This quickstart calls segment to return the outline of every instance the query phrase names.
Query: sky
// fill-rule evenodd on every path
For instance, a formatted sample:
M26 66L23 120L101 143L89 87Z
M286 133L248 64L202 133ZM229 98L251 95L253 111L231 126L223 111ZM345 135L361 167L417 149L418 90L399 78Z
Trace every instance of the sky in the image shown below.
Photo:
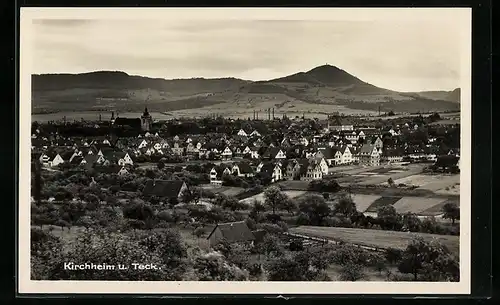
M35 19L32 23L32 73L77 73L106 70L123 71L129 74L170 79L201 77L209 78L232 77L250 80L266 80L306 71L324 64L334 65L367 82L380 87L398 91L452 90L460 86L460 30L455 21L444 18L424 22L417 20L401 21L297 20L231 20L219 19L201 20L168 18L147 20L108 19L100 17L93 19Z

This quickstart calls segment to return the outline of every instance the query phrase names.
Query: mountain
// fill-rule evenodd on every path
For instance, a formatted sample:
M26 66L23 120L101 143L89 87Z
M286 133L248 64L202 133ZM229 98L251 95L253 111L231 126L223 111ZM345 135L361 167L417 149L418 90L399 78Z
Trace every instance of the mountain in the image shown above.
M186 115L205 114L212 112L228 114L245 114L274 107L280 113L292 114L344 112L385 111L404 112L427 111L458 110L459 89L449 92L435 92L403 93L377 87L362 80L335 66L323 65L307 71L265 81L250 81L234 78L222 78L212 79L198 78L169 80L132 75L119 71L100 71L77 74L50 74L32 75L32 103L33 113L65 111L85 111L89 110L102 111L118 110L122 112L134 112L142 110L146 103L151 112L181 112Z
M425 98L437 100L441 100L460 103L460 88L457 88L451 91L428 91L412 93L414 94Z

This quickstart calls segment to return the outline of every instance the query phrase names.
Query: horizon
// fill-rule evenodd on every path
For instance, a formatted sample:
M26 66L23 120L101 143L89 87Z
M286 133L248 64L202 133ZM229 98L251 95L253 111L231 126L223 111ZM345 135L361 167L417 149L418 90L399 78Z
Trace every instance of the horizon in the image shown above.
M151 76L143 75L131 74L125 71L115 70L96 70L92 71L76 73L68 73L64 72L56 73L52 73L32 74L32 76L55 75L77 75L99 73L123 73L129 76L134 77L140 77L152 79L161 79L166 81L183 80L201 79L206 80L229 79L234 79L251 82L261 82L270 81L273 79L254 80L244 79L230 76L222 77L214 77L210 78L204 77L173 78L149 77ZM424 92L443 91L450 92L461 88L459 86L448 90L442 89L415 91L398 91L402 93ZM339 67L333 65L327 64L323 64L325 65L320 65L306 71L299 71L293 74L300 73L306 73L314 69L321 67L327 66L339 69L355 77L357 76L353 75ZM371 84L370 82L367 82L361 79L361 81ZM282 77L289 76L290 75L285 75ZM384 89L389 89L387 88L381 88Z
M173 9L161 13L165 20L109 19L97 15L79 19L72 17L34 19L32 24L33 42L33 74L75 74L99 71L121 71L131 75L162 79L217 78L235 78L252 81L264 81L306 71L326 63L340 68L363 81L378 87L401 92L440 91L450 91L460 87L460 19L449 12L432 17L414 12L415 17L408 20L392 19L351 21L347 20L287 20L285 13L282 20L274 19L236 20L224 15L212 20L177 18Z

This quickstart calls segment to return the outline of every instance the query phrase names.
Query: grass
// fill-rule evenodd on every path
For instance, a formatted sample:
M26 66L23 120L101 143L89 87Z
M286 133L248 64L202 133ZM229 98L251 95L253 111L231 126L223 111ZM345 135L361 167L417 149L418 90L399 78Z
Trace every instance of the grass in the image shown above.
M290 228L289 232L297 234L301 234L314 237L324 238L332 240L342 240L348 243L365 246L371 246L386 249L390 247L403 250L406 248L411 239L417 236L422 236L425 240L430 241L434 239L438 240L448 247L454 253L458 254L459 250L459 237L457 236L402 232L378 230L331 227L300 226L295 228Z
M401 213L405 213L410 212L420 214L421 212L440 204L445 201L441 198L433 198L411 197L404 197L400 199L402 200L397 201L394 205L396 212Z
M460 204L460 200L454 200L450 199L441 202L438 204L424 210L419 213L419 215L426 216L436 216L442 214L442 209L446 203L454 203L458 205Z
M378 208L388 205L393 205L401 199L403 198L401 197L388 197L384 196L377 199L366 209L366 212L377 212Z
M351 195L353 200L356 205L357 210L360 212L364 212L377 200L381 198L380 196L376 195L369 195L357 194L353 194Z

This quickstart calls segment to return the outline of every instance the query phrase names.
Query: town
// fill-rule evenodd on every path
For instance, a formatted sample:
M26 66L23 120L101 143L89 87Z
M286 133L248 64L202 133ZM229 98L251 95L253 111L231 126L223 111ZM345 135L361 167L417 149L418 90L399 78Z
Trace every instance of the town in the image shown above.
M266 109L265 115L255 113L247 119L235 119L212 115L202 118L181 118L159 121L145 108L141 118L126 118L115 112L99 114L96 120L32 122L31 139L32 170L31 193L32 239L35 243L34 276L43 279L87 279L84 275L62 269L63 258L69 257L113 265L131 264L139 257L148 257L150 264L169 266L159 271L144 270L140 272L128 270L106 274L94 272L91 279L154 280L256 280L282 281L293 280L458 281L458 261L460 162L460 118L444 113L405 115L386 114L373 118L333 113L323 119L300 116L275 115L275 108ZM415 248L428 255L416 263L412 256ZM111 251L117 251L131 262L117 261ZM131 236L128 245L122 245L124 235ZM46 257L40 251L60 252ZM43 233L47 227L54 237L49 238Z

